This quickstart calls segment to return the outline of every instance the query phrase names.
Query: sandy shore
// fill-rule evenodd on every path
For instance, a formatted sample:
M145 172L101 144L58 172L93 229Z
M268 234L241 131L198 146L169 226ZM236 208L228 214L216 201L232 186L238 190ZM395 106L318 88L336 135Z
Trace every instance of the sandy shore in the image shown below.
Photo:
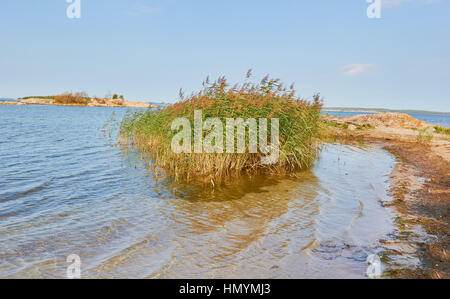
M92 99L89 104L83 106L96 107L113 107L136 108L158 108L158 107L148 103L135 101L128 101L124 100L124 101L108 99ZM69 106L80 106L78 105L63 105L55 103L53 99L30 98L28 99L22 99L17 102L1 102L0 105L48 105Z
M404 268L398 265L389 265L389 272L393 277L406 278L450 278L450 244L449 240L450 230L449 224L450 210L450 135L437 133L433 125L417 120L406 114L392 113L383 113L374 115L360 115L340 118L329 116L323 116L329 125L329 136L341 141L377 143L397 157L397 162L391 175L391 193L394 199L392 204L401 215L396 221L398 229L395 233L396 241L386 241L386 247L389 251L389 255L403 255L408 254L408 250L413 250L419 256L422 266L416 269ZM425 232L426 236L419 236L418 227Z
M9 102L0 102L0 105L26 105L25 103L17 102L13 102L7 101Z

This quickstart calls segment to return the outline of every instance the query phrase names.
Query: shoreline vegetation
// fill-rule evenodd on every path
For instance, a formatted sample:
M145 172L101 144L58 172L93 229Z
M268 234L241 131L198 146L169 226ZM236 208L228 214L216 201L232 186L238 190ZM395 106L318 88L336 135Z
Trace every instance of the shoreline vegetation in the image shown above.
M213 82L209 82L209 78L203 83L204 89L186 98L180 90L180 102L158 111L135 112L127 115L121 123L120 134L123 143L131 145L149 156L153 162L153 167L162 168L177 179L189 181L193 180L213 185L222 183L226 180L244 174L254 174L258 172L279 173L292 173L300 169L308 168L314 161L318 153L318 145L317 138L319 134L321 103L320 95L316 94L311 102L296 96L296 92L293 85L286 89L278 79L270 79L268 75L257 84L250 81L251 71L248 71L246 83L230 86L224 76ZM234 153L194 154L194 148L188 153L175 154L172 150L171 145L173 138L177 133L171 129L171 125L174 120L181 118L189 119L193 128L194 112L202 110L202 121L208 118L218 118L223 124L229 119L279 119L279 158L278 163L271 165L261 165L262 153L247 153L239 154L237 149ZM267 134L268 140L273 140L271 136L272 132L269 127ZM207 137L212 130L210 127L210 131L203 132L203 138ZM249 138L245 138L245 148L249 148ZM226 140L227 135L222 133L219 138ZM249 125L245 125L245 132L250 133ZM234 145L240 142L234 137ZM192 129L190 134L194 136Z
M0 102L0 105L43 105L66 106L96 107L113 107L136 108L159 108L153 104L142 102L125 100L123 96L115 94L111 96L107 96L103 98L93 97L89 97L85 92L69 93L70 92L53 96L36 96L19 98L17 101L10 101Z

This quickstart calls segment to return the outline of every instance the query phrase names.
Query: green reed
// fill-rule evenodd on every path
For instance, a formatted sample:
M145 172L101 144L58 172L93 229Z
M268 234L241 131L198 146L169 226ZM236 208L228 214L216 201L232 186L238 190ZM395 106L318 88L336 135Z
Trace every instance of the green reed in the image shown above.
M202 90L187 97L180 90L180 101L164 109L141 111L127 114L121 122L120 131L120 136L122 140L150 156L154 166L161 168L178 178L190 180L202 180L213 184L222 182L224 179L245 173L249 174L262 171L273 173L291 173L297 170L310 167L317 155L318 149L318 139L322 102L319 94L314 95L311 101L305 100L297 96L293 85L287 88L277 79L270 79L267 75L261 82L255 83L250 82L250 71L244 84L229 85L224 76L213 82L205 81ZM278 163L271 165L260 165L262 153L224 154L176 154L172 152L171 145L172 139L177 132L171 130L171 124L176 118L185 117L193 122L195 110L202 110L203 120L212 117L221 119L224 124L227 118L257 119L262 118L270 119L279 118L280 157ZM270 141L270 129L268 135Z

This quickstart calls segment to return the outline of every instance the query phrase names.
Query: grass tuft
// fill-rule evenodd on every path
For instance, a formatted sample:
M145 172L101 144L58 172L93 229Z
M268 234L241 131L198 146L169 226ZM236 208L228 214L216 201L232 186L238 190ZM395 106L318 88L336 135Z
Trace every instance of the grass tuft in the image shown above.
M425 129L421 130L420 130L418 135L417 135L416 139L418 143L424 143L422 144L429 143L433 140L434 137L433 134L429 132Z
M441 134L450 135L450 128L443 127L439 126L435 126L434 128L436 133Z

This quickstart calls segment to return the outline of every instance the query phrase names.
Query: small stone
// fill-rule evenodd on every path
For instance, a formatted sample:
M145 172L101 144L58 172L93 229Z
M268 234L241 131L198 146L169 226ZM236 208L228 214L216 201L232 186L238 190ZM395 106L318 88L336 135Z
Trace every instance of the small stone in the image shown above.
M430 127L426 129L425 132L428 133L435 133L435 131L436 131L434 127Z

